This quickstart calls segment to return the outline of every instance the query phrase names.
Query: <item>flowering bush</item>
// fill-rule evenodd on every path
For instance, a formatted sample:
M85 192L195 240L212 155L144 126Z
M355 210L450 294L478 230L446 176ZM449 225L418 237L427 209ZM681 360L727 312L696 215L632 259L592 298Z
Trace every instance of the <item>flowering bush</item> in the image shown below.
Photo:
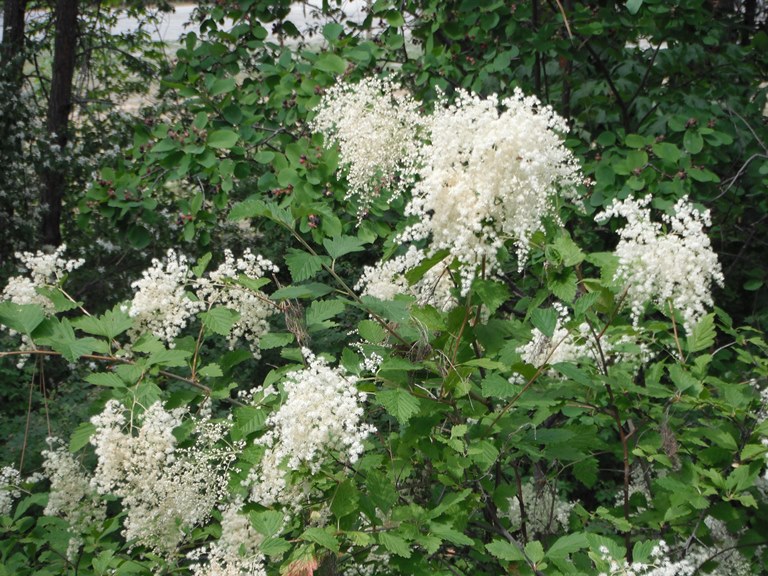
M20 575L44 566L59 573L288 575L335 574L717 574L758 572L766 567L766 475L765 342L756 330L736 328L725 313L712 307L723 273L704 231L709 215L687 199L651 207L652 198L623 200L592 219L579 201L587 192L577 161L562 141L566 122L535 100L517 92L510 98L443 95L430 115L390 80L338 85L319 103L313 126L327 137L318 154L339 154L342 172L327 172L328 185L347 179L352 206L338 227L317 222L318 198L302 193L252 197L233 207L232 219L270 222L293 243L285 258L287 273L248 250L238 259L228 249L196 259L171 249L132 284L133 297L93 315L65 289L66 272L81 263L40 255L20 255L31 274L12 279L0 305L0 323L24 338L24 346L0 356L61 357L70 363L94 362L85 380L101 392L93 400L92 416L75 431L67 448L53 440L44 460L45 480L30 484L17 469L3 469L0 496L5 542L0 548L3 563ZM609 236L605 222L620 216L615 252L593 252L570 232L588 224ZM362 270L346 269L343 262L376 241L385 246L385 256ZM266 367L257 381L242 376L253 365ZM389 211L399 217L371 224L366 218ZM24 547L31 537L44 552Z

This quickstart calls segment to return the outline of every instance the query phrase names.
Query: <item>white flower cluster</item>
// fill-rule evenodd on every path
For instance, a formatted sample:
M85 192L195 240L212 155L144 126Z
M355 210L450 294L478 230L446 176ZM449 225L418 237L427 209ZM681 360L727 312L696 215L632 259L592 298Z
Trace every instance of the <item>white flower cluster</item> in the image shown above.
M92 485L86 472L60 440L53 438L48 439L49 449L42 452L44 460L43 467L45 475L50 481L50 486L48 503L44 511L45 515L63 517L69 524L70 539L66 556L73 561L82 543L82 536L93 527L101 524L106 519L106 506Z
M340 368L331 368L326 362L305 349L304 354L308 365L305 369L289 373L286 377L283 386L286 397L280 408L269 416L267 423L270 430L257 442L268 447L261 463L252 471L248 481L251 485L251 500L267 506L277 503L298 506L296 499L302 496L305 487L292 485L288 477L290 471L306 469L312 474L317 473L332 453L337 453L342 462L355 463L363 451L363 441L376 428L363 422L365 394L357 390L355 377L347 374Z
M654 302L661 311L669 313L669 306L682 315L685 330L688 334L713 303L711 292L713 284L724 285L721 267L704 230L710 223L709 211L700 212L684 197L675 204L672 214L665 214L661 217L668 230L663 229L662 223L652 221L649 206L651 196L638 200L614 201L605 211L595 216L598 222L617 216L627 219L627 224L618 231L620 238L616 251L619 261L616 280L626 284L634 323L638 323L648 302Z
M691 576L696 573L697 563L690 557L677 561L671 559L669 546L662 540L652 549L650 563L638 562L629 563L626 559L615 559L606 546L601 546L599 550L601 559L608 564L608 572L601 572L598 576Z
M19 471L10 466L4 466L0 471L0 516L10 515L12 510L13 503L21 494L19 487L21 480Z
M530 240L534 233L542 228L543 219L553 213L555 198L559 192L570 198L579 179L579 165L558 134L569 131L566 122L549 107L543 105L534 97L526 97L517 89L513 96L500 101L495 95L485 99L461 91L455 104L438 109L429 120L429 141L423 153L425 162L405 213L420 220L404 232L400 239L404 242L431 238L430 255L441 249L448 249L451 256L461 262L462 294L467 292L479 266L484 262L488 273L493 273L497 266L497 251L510 238L517 249L518 268L522 269L528 256Z
M580 173L579 166L559 135L568 131L567 123L550 108L516 90L512 96L501 100L496 95L483 99L460 90L454 105L441 104L431 116L420 116L415 102L388 82L370 79L355 85L339 84L323 99L312 127L340 146L342 163L349 165L350 194L362 195L364 208L376 196L382 180L395 179L396 193L412 187L413 197L406 207L406 214L419 220L398 237L400 244L431 239L427 257L443 249L448 249L450 262L459 260L462 294L466 294L480 266L484 264L488 274L496 272L498 250L508 239L515 243L519 270L526 264L532 235L542 228L544 218L553 214L556 195L572 198ZM403 262L398 262L391 271L384 266L364 284L376 286L370 293L391 294L406 287L401 279Z
M185 291L192 279L192 272L186 257L176 253L173 249L169 249L164 260L153 259L151 267L142 273L142 278L130 284L135 292L128 311L129 315L134 318L138 326L136 330L148 330L159 338L169 343L186 327L190 317L204 307L204 302L192 300Z
M243 278L245 282L260 280L266 273L279 271L277 267L268 260L246 249L242 257L236 260L230 250L225 250L225 260L216 270L204 277L195 279L187 258L170 249L163 260L153 259L151 267L143 272L143 277L131 285L136 291L127 312L136 320L132 333L135 337L145 329L172 346L172 341L187 325L194 314L218 304L238 312L239 317L230 330L228 338L231 349L240 338L247 340L254 354L258 358L260 338L270 329L266 319L277 311L276 307L263 292L246 287L236 282L238 278Z
M221 536L210 545L196 550L188 554L188 558L194 562L191 567L193 576L266 576L264 565L265 557L259 550L263 537L253 529L248 517L242 513L243 501L236 501L222 510L221 529Z
M16 253L15 257L20 260L24 267L28 271L28 275L15 276L10 278L2 294L2 299L21 305L26 304L38 304L48 313L52 313L56 310L52 301L48 298L38 293L37 288L49 288L56 287L63 279L65 275L83 265L84 259L66 259L63 257L67 245L61 245L53 252L49 254L39 251L35 253L29 252Z
M356 84L338 83L325 94L310 125L313 130L324 134L327 144L336 144L339 148L341 166L347 169L348 190L347 197L358 197L360 204L360 216L364 215L374 200L385 191L391 191L390 200L396 198L413 184L420 165L420 145L417 138L423 127L423 120L418 111L418 105L409 94L387 79L368 78Z
M210 305L221 305L239 313L239 318L231 328L228 338L230 349L233 349L238 340L242 338L248 342L254 357L260 358L259 339L269 331L268 317L276 313L277 308L263 292L246 288L233 282L241 276L252 281L261 279L269 272L277 273L279 269L270 261L259 255L255 255L247 248L240 259L235 259L231 251L225 249L225 261L205 278L198 279L195 283L197 297Z
M547 483L539 485L532 479L521 485L521 494L508 500L509 508L504 515L510 520L512 530L519 530L525 520L528 535L542 535L555 533L560 530L567 530L568 526L569 515L576 504L562 500L559 496L554 485ZM520 503L520 497L523 501L525 514L524 519Z
M453 293L454 284L449 270L450 260L446 258L428 270L420 280L410 286L404 274L420 265L425 257L424 251L410 245L406 253L387 260L380 260L375 266L365 266L363 274L354 288L362 291L362 295L369 295L382 300L392 300L397 294L410 294L416 297L418 305L431 305L440 310L447 311L457 306L458 302Z
M586 357L597 358L599 352L592 336L586 323L579 326L578 335L574 335L565 325L571 320L567 307L559 303L552 304L558 314L552 337L548 337L537 328L533 328L531 341L517 349L523 361L536 367L546 364L555 364L561 362L570 362Z
M213 424L205 418L196 422L196 441L191 448L179 448L173 430L182 424L185 409L165 410L159 402L152 405L139 417L116 400L110 400L102 413L91 419L97 430L91 438L98 460L91 484L101 494L112 494L120 498L127 513L124 532L125 538L159 553L172 553L185 538L190 529L207 521L213 508L227 493L227 472L235 457L232 450L218 449L216 445L229 430L229 424Z

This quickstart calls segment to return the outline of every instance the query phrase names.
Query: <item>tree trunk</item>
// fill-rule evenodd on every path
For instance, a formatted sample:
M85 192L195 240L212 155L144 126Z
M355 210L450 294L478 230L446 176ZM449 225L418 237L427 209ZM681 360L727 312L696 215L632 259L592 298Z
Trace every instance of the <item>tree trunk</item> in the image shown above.
M2 47L0 51L0 61L5 79L20 85L23 68L23 59L26 0L4 0L3 25L3 34Z
M75 63L77 36L77 0L56 0L56 13L54 55L47 119L47 128L52 144L58 145L60 150L64 150L68 142L69 118L72 106L72 87ZM51 163L42 169L43 186L41 192L41 202L43 209L41 228L41 243L55 246L61 245L61 214L66 182L66 169L62 162L57 162L55 158L51 158Z

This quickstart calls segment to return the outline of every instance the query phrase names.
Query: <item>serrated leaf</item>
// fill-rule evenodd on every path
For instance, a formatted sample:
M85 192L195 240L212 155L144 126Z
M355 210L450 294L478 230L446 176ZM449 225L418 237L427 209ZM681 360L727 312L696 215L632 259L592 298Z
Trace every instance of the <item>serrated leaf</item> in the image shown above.
M340 551L339 543L335 536L326 529L315 527L311 527L302 532L301 539L315 543L325 548L337 553Z
M274 300L297 299L316 298L321 297L333 292L333 288L325 284L314 282L309 283L289 286L281 288L274 292L270 297Z
M124 388L128 386L117 374L110 372L101 372L99 373L92 373L85 377L86 382L99 386L102 386L114 388Z
M560 537L552 545L547 552L547 557L552 558L565 558L569 555L582 549L589 547L589 543L585 535L580 533L576 533Z
M73 320L73 325L80 330L93 335L106 337L107 339L111 340L127 330L132 326L133 322L128 313L122 310L119 305L98 317L88 316L81 317Z
M493 314L500 306L510 298L510 292L506 285L495 281L478 279L473 284L473 290L478 296L480 300L488 309L489 314Z
M56 312L65 312L79 307L83 302L74 302L66 296L57 288L53 288L45 286L43 287L37 287L35 291L45 297L53 303Z
M378 539L381 545L382 545L390 552L404 558L410 558L412 553L411 552L410 547L407 541L401 537L389 532L382 532L378 534Z
M269 332L261 337L259 343L259 347L264 350L278 348L282 348L290 344L294 341L294 335L290 333L275 333Z
M497 559L507 562L516 562L525 561L525 558L521 549L507 541L497 539L485 546L486 550Z
M331 511L336 518L340 519L357 511L359 504L359 492L353 483L349 480L346 480L339 484L333 496L330 507Z
M383 327L379 323L372 320L365 319L358 323L358 333L362 338L371 343L377 344L382 342L386 339L387 333Z
M192 353L186 350L176 349L163 349L155 352L152 352L147 360L147 365L158 365L166 367L187 367L187 359L192 356Z
M590 457L576 462L573 467L573 473L575 478L585 486L588 488L594 487L597 481L598 475L598 463L597 459L593 457Z
M343 312L346 306L344 302L340 300L314 300L306 310L306 322L308 327L316 324L320 324L325 321Z
M405 425L419 410L419 400L406 391L401 389L388 390L381 391L376 394L377 401L386 409L388 413L395 417L401 425Z
M491 466L495 464L499 456L499 451L490 440L482 440L480 441L473 441L467 451L467 455L479 466L481 470L488 470Z
M50 346L54 350L60 353L63 357L71 362L75 362L80 357L91 353L95 350L100 347L101 342L93 338L88 337L78 339L75 335L74 330L68 319L64 318L59 321L54 318L50 320L49 328L50 332L46 337L38 339L40 343Z
M235 413L235 430L243 437L263 429L266 422L267 417L266 413L263 409L249 406L244 406L237 409Z
M475 542L463 533L446 524L430 522L430 533L454 544L462 546L472 546Z
M211 363L201 368L197 371L198 375L208 378L215 378L223 376L223 372L220 366L215 363Z
M564 275L560 274L552 278L549 282L549 286L553 294L559 299L564 302L569 303L573 302L577 292L578 282L576 274L572 271Z
M208 330L223 336L228 336L233 326L240 319L240 314L233 310L222 306L218 306L206 311L199 312L198 316Z
M0 302L0 323L20 333L30 335L34 329L42 323L45 317L41 307L39 305L29 304L18 305L8 301Z
M335 260L346 254L351 253L364 251L364 246L365 242L356 237L350 236L343 236L330 239L327 238L323 240L323 245L331 258Z
M314 255L300 250L290 249L286 255L285 259L294 282L300 282L312 278L322 269L324 264L329 266L331 262L326 256Z
M543 334L549 338L552 338L558 319L558 314L553 307L543 309L539 308L532 311L530 318L532 324L536 328Z
M701 318L693 328L691 332L687 337L687 348L688 352L697 352L709 348L714 345L716 334L714 322L715 317L714 313L710 313Z
M254 511L248 514L252 525L257 532L266 538L272 537L279 534L285 522L285 518L283 514L277 511L267 510L262 511Z
M78 451L89 443L91 436L96 432L96 428L94 424L90 422L83 422L73 432L70 439L69 450L73 453Z
M542 544L538 541L530 541L525 546L525 552L532 563L539 563L544 557L544 552Z
M585 256L582 250L576 244L568 234L564 233L555 239L553 245L561 256L563 265L568 266L574 266L580 263L584 260Z
M229 220L237 220L258 217L264 217L270 212L266 202L259 197L253 196L243 201L235 204L230 211L228 217Z

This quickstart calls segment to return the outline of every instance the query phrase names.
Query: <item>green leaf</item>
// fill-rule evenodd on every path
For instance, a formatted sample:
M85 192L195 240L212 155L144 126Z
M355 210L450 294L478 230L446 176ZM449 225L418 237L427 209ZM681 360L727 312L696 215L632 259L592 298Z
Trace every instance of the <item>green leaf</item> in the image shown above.
M111 340L127 330L132 326L133 322L127 312L122 310L119 304L112 309L106 312L101 316L97 317L89 316L84 316L73 320L73 325L78 329L93 335L106 337L107 339Z
M297 299L318 298L333 292L333 288L325 284L314 282L304 284L288 286L281 288L274 292L270 297L274 300Z
M330 261L326 256L315 255L296 249L290 249L286 255L285 260L287 264L294 282L300 282L312 278L322 269L324 264L330 266Z
M216 96L233 91L235 89L236 85L235 79L231 78L217 78L212 84L209 90L209 94L212 96Z
M324 37L330 42L337 40L344 30L343 26L339 24L334 22L330 22L324 26L322 32Z
M489 314L493 314L500 306L510 298L510 292L506 285L496 281L489 280L477 279L473 284L473 290L478 296L481 302L488 308Z
M257 217L264 217L270 212L267 204L263 199L253 196L245 200L234 205L230 211L228 218L230 220L237 220Z
M430 534L432 534L459 546L471 546L475 543L472 539L463 533L449 525L440 523L430 522L429 527Z
M633 15L637 14L643 4L643 0L627 0L626 5L627 10Z
M239 139L239 135L232 130L226 129L212 131L208 136L207 141L208 146L212 148L223 149L230 149L234 147Z
M588 488L594 487L598 478L598 460L592 456L583 460L576 462L573 467L573 473L575 478L585 486Z
M652 148L657 157L672 164L676 164L683 155L677 146L671 143L663 142L657 142L659 143L654 143Z
M0 323L20 333L30 335L34 329L42 323L45 317L41 307L35 304L15 304L9 301L0 302Z
M544 552L542 544L538 541L530 541L525 546L525 552L529 558L533 563L539 563L544 557Z
M73 453L78 451L89 443L91 437L96 431L95 425L90 422L83 422L73 432L70 439L69 450Z
M411 552L410 547L406 540L401 537L388 532L382 532L378 534L378 539L381 545L383 545L389 552L405 558L410 558L412 553Z
M589 543L585 535L581 533L576 533L560 537L552 545L547 552L547 557L552 558L565 558L569 555L582 549L589 547Z
M382 342L387 338L387 333L383 327L379 323L372 320L364 319L358 323L358 333L362 338L371 343L377 344Z
M346 480L339 484L333 496L330 507L331 511L335 517L339 519L349 515L357 511L359 503L359 492L351 480Z
M250 520L252 525L258 533L267 538L273 537L279 534L285 522L284 514L277 511L267 510L263 511L254 511L250 513Z
M710 313L701 318L693 328L691 332L687 337L687 348L688 352L697 352L709 348L714 345L716 334L714 322L715 317L714 313Z
M698 380L678 364L675 364L668 367L669 374L672 381L680 392L684 392L690 388L697 390L701 390L701 385Z
M324 322L334 317L343 312L346 306L342 300L314 300L306 310L306 322L308 327L316 325L323 325Z
M688 129L684 135L683 143L686 150L692 154L698 154L703 148L703 139L698 130Z
M264 350L278 348L282 348L291 344L294 340L294 335L290 333L277 333L269 332L261 337L259 343L259 347Z
M71 362L75 362L80 357L91 353L100 347L101 342L95 339L90 337L78 339L75 335L74 330L68 319L64 318L60 321L54 318L49 323L50 332L46 337L38 339L40 343L51 346L56 351L60 353L63 357Z
M239 320L240 316L238 312L222 306L218 306L206 311L200 312L198 316L206 328L215 333L224 336L228 336L234 324Z
M301 535L301 539L315 543L325 548L337 553L340 551L339 543L335 536L327 529L316 527L312 527L305 530Z
M376 394L377 401L386 409L388 413L395 417L401 425L405 425L419 410L419 400L406 391L401 389L388 390L381 391Z
M366 243L356 237L350 236L343 236L330 239L327 238L323 240L323 245L331 258L335 260L344 255L350 253L364 251L363 245Z
M543 309L539 308L532 311L530 318L532 324L536 328L543 334L549 338L552 338L558 319L558 313L553 307Z
M497 559L507 562L520 562L525 560L522 550L508 541L497 539L485 546L486 549Z
M317 60L314 65L316 69L336 75L342 75L346 70L348 62L337 55L330 53L323 53Z
M126 388L127 384L116 374L111 372L102 372L98 373L92 373L85 377L86 382L99 386L115 388Z
M192 356L192 352L186 350L176 349L163 349L151 353L147 361L147 365L159 365L165 367L187 367L187 359Z
M203 377L210 378L215 378L223 376L223 372L221 368L217 363L211 363L204 366L197 371L198 375Z

